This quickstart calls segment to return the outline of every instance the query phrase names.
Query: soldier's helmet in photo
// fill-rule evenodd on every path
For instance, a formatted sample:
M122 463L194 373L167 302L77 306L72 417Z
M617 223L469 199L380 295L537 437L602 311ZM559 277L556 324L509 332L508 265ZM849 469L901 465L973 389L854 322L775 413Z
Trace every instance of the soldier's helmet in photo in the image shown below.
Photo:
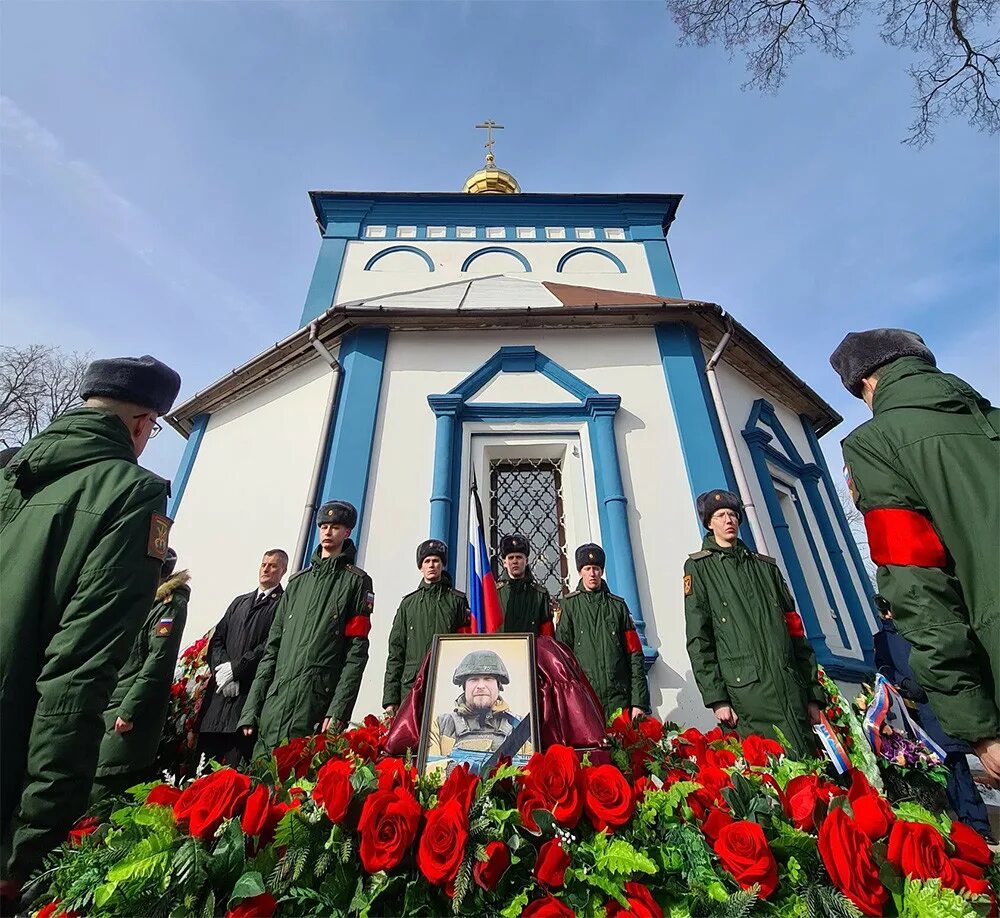
M510 680L508 671L503 661L497 653L491 650L477 650L467 654L459 664L454 673L453 678L454 685L464 686L466 679L472 676L495 676L500 686L509 684Z

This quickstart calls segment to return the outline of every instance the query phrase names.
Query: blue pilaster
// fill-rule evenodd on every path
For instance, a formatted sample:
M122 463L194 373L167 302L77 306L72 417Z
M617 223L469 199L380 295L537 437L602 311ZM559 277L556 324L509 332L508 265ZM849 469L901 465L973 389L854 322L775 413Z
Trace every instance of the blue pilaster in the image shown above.
M195 416L192 420L192 430L187 440L184 452L180 461L177 472L171 484L171 496L168 503L167 514L171 519L175 518L185 490L205 432L210 416L207 412Z
M310 322L318 316L323 314L333 303L336 290L343 265L348 239L323 237L300 321L300 327Z
M316 502L317 507L325 501L335 499L347 500L357 508L359 520L352 537L357 545L364 522L365 500L374 445L374 434L379 405L389 331L385 328L364 327L351 330L343 338L338 356L343 374L335 424L333 428ZM317 531L314 527L309 546L308 555L314 550L317 542Z
M436 417L435 450L431 501L430 538L438 539L454 547L452 538L451 525L453 514L453 500L452 496L454 469L454 444L457 414L462 402L462 396L456 394L430 395L428 401ZM458 553L453 551L452 558Z

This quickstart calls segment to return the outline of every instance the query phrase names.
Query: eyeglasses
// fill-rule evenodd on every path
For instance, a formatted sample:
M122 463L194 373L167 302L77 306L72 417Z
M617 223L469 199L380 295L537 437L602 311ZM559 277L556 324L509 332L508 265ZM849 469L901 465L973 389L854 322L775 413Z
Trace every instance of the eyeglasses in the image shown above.
M162 429L161 425L154 419L150 430L149 439L155 438ZM132 416L134 419L145 418L155 418L155 416L145 413Z

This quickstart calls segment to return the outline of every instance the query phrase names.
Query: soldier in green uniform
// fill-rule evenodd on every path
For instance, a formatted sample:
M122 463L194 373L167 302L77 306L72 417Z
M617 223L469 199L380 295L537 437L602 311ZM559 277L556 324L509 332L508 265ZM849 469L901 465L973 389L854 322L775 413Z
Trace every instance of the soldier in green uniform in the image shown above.
M503 623L500 631L506 633L531 633L541 636L554 636L550 596L545 587L534 579L528 564L529 542L523 535L513 534L502 537L498 551L504 568L498 590L503 616Z
M47 852L65 839L67 831L87 805L103 733L103 716L120 668L151 603L166 550L170 522L165 515L169 484L136 464L149 438L158 431L157 416L169 411L181 383L177 373L153 357L96 360L88 367L81 390L84 404L61 415L17 452L0 476L0 722L3 732L0 779L3 884L0 893L9 902Z
M390 632L383 695L383 707L390 716L394 715L400 703L407 695L436 634L467 633L472 625L467 595L453 588L450 576L444 569L447 562L447 547L441 540L429 539L419 544L416 554L417 565L423 577L418 588L403 598L398 609Z
M267 644L238 725L248 737L257 733L255 756L266 756L285 740L338 728L350 720L369 653L370 618L374 605L372 578L354 564L357 549L349 537L357 521L357 510L345 500L325 503L316 514L321 541L312 558L312 564L292 577L276 608Z
M1000 410L960 378L937 370L935 357L917 334L899 329L879 329L847 335L830 358L847 389L870 407L874 416L842 441L852 495L864 517L872 560L877 564L878 591L890 602L897 631L913 646L909 663L947 734L970 742L989 774L1000 780L1000 515Z
M134 643L129 657L119 673L119 680L105 714L105 735L101 746L92 799L124 792L128 787L149 779L160 741L168 707L175 666L185 625L190 592L188 571L174 572L178 556L170 548L161 569L160 581L151 610Z
M456 752L469 754L474 772L490 754L497 752L519 724L520 719L510 712L501 695L502 687L510 682L508 670L499 655L490 649L469 652L457 666L452 681L462 689L453 711L439 716L431 730L429 753L434 756L452 757ZM514 749L508 754L512 755L519 753L521 749Z
M610 719L619 708L632 717L650 710L650 702L641 642L625 600L611 593L603 577L606 560L605 551L597 544L589 543L578 547L575 555L576 565L581 578L576 590L562 599L560 616L556 628L556 638L574 653L603 707L606 718Z
M702 550L690 555L684 566L684 592L688 651L695 679L704 703L724 725L736 728L743 736L756 733L777 739L777 727L792 746L789 752L804 755L815 753L815 741L811 725L819 722L823 692L818 680L816 660L775 559L749 550L737 535L744 508L737 494L720 490L703 493L697 499L698 512L707 530Z

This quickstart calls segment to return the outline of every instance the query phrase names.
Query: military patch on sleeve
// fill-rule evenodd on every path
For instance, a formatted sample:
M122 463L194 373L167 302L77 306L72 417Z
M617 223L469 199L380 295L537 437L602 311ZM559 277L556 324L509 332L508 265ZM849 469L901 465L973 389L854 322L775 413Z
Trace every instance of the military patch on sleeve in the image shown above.
M687 596L691 595L693 591L692 580L692 575L685 575L683 579L684 591L684 595Z
M149 534L147 546L147 556L161 561L165 559L168 547L168 537L173 521L164 515L154 513L151 517Z
M369 615L371 615L374 609L375 595L373 591L368 591L365 596L364 603L364 607Z
M173 618L163 618L159 620L156 630L156 635L160 637L168 636L172 632L173 622Z

